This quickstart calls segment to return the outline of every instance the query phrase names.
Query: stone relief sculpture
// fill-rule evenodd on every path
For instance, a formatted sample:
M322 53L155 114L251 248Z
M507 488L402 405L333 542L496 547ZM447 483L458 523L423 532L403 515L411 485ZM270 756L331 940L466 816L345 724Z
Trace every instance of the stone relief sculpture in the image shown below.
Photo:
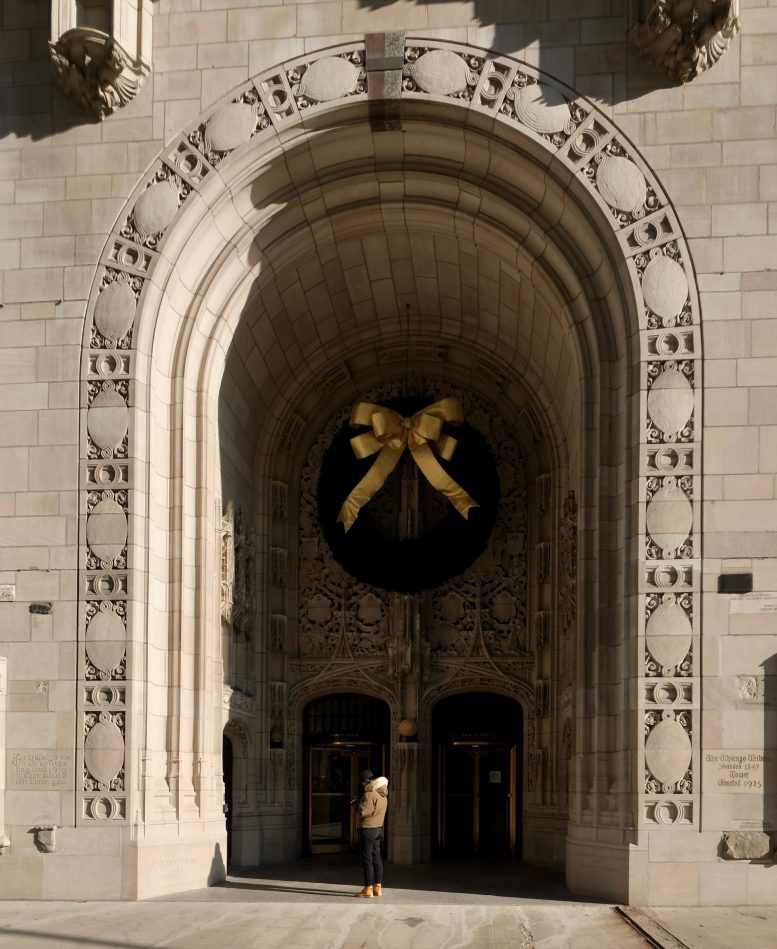
M101 121L112 112L131 101L137 94L145 77L150 71L151 45L151 0L114 0L110 3L92 3L86 6L71 0L53 0L51 12L51 36L49 48L55 79L67 96L80 107L96 115Z
M737 0L655 0L645 21L637 23L629 33L630 40L646 60L659 67L676 82L686 84L711 67L721 58L740 29Z
M101 120L115 110L131 101L137 94L148 70L133 63L130 57L115 40L97 30L82 28L77 28L68 31L55 42L49 44L50 52L55 78L65 94L79 106L94 113Z
M221 538L221 618L224 623L231 624L233 619L234 589L235 575L234 506L233 501L228 501L226 510L222 515Z

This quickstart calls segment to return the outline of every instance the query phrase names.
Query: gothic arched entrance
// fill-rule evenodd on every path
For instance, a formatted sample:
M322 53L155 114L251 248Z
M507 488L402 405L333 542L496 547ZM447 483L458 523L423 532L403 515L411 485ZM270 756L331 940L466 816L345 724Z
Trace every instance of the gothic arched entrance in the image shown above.
M356 41L265 70L190 125L161 152L121 214L98 265L84 332L84 422L79 709L80 826L126 829L137 895L198 886L224 833L221 745L224 716L246 724L250 779L243 796L244 853L255 861L294 856L301 849L304 702L325 693L355 691L381 696L389 705L395 860L424 860L431 838L429 718L434 701L463 687L521 695L527 725L526 787L564 848L524 840L524 857L546 862L565 851L569 884L580 891L649 900L644 877L628 869L661 836L697 827L699 611L695 607L699 550L699 307L689 251L661 185L620 129L586 99L525 63L448 42L406 40L397 127L377 121L366 44ZM536 520L524 539L507 529L496 553L507 578L522 549L531 583L522 615L514 592L496 591L486 610L482 590L494 570L428 607L429 625L403 620L403 593L386 610L335 578L323 635L304 629L302 566L321 557L301 488L318 440L338 411L401 380L408 364L436 398L455 388L504 418L520 446ZM238 562L230 561L224 516L231 500L247 525ZM124 769L102 781L94 727L109 735ZM162 880L157 854L180 862L180 871ZM96 669L106 652L88 646L107 639L118 662ZM388 623L383 646L367 629ZM170 857L170 822L179 828Z

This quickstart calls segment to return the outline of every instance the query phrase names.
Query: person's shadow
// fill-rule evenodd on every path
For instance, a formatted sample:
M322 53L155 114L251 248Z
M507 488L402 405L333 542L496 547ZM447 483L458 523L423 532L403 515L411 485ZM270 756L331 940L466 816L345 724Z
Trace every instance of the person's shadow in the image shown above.
M214 856L213 856L207 882L207 886L213 886L222 883L226 880L226 868L218 842L215 847Z

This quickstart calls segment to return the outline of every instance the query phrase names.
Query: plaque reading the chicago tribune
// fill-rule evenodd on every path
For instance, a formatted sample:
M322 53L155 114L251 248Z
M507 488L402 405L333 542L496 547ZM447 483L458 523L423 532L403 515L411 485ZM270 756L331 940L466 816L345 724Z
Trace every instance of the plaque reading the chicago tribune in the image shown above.
M707 750L702 753L703 769L703 790L710 792L752 793L763 794L766 790L773 791L777 790L777 756L773 751L732 749L734 750Z
M7 786L9 790L67 790L73 787L74 759L72 751L25 750L23 751L9 751L7 757Z

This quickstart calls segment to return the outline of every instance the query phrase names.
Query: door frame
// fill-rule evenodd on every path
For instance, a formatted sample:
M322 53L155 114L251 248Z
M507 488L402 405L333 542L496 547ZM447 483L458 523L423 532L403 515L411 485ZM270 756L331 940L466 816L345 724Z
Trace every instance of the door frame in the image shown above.
M448 755L455 750L470 750L475 760L473 771L473 805L472 822L474 855L478 855L480 811L480 770L482 757L481 750L506 751L509 757L509 773L507 797L508 801L508 843L506 857L515 858L518 838L518 823L519 817L517 805L518 773L518 742L490 741L455 740L438 746L437 763L438 772L437 785L437 850L440 856L446 856L446 805L447 763Z

